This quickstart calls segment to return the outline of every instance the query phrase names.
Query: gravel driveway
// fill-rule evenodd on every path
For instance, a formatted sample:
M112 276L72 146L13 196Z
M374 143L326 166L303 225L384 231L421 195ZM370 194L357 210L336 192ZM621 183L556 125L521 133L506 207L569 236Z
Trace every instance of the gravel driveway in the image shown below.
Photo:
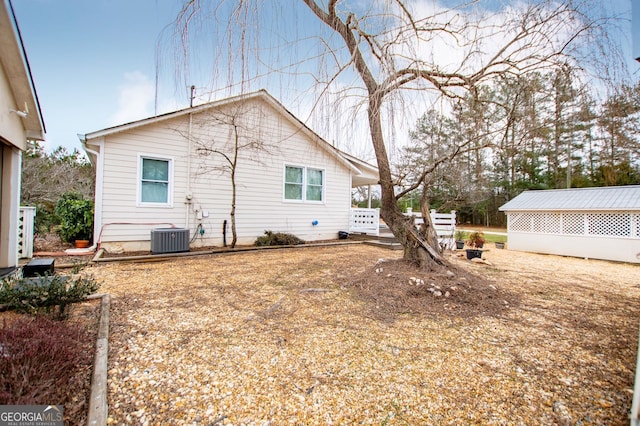
M109 364L109 424L232 424L236 425L339 424L627 424L632 394L640 312L640 266L497 250L484 253L493 266L476 264L454 256L450 257L456 267L443 281L428 273L398 266L398 262L379 262L402 254L364 245L344 246L274 250L226 255L211 255L151 263L107 263L92 268L104 291L112 294ZM409 305L367 295L366 289L382 290L403 291ZM480 298L493 304L474 304ZM476 280L467 271L485 278Z

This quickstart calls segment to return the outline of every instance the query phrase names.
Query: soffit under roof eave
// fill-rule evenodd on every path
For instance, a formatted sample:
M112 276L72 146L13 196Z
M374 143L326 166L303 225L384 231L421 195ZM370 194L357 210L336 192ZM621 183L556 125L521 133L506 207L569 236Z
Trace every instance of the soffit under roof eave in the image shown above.
M37 130L28 130L27 128L26 135L27 139L29 140L44 141L46 138L44 132Z

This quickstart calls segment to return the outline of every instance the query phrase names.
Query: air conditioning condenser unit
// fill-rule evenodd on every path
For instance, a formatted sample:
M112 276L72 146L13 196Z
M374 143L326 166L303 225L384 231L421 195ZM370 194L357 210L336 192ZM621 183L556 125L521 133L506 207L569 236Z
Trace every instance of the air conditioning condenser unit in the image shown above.
M156 228L151 230L151 254L157 254L183 252L189 251L189 229L183 228Z

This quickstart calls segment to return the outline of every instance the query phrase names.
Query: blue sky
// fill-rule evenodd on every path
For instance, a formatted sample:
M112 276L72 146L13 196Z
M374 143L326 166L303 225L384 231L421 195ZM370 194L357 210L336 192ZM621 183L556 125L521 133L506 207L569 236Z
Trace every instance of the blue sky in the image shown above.
M102 0L12 0L33 74L47 129L47 149L61 145L69 148L80 147L76 134L93 131L152 115L154 111L154 83L156 68L156 48L161 31L176 17L179 5L176 1ZM183 94L163 98L164 111L188 106L187 89Z
M47 129L47 150L61 145L71 149L80 147L76 134L90 132L188 106L189 84L174 77L174 51L170 43L174 29L172 22L176 17L182 2L177 0L12 0L31 66ZM292 33L303 31L300 24L306 13L286 6L284 2L273 7L282 19L273 19L270 28L261 28L266 38L273 34L284 31ZM280 77L271 83L280 84L279 89L268 88L275 97L292 99L290 81L287 77ZM190 64L192 75L204 75L211 67L211 61ZM615 0L618 11L630 19L630 0ZM213 78L205 76L193 82L201 93L212 88L207 86ZM288 55L299 54L300 46L296 52L289 52L283 47L273 53L275 59L286 60ZM202 58L211 56L212 42L204 42L197 47L203 49ZM299 114L295 102L290 103L283 99L284 104L303 120L308 118ZM156 106L155 78L158 72L159 82ZM630 51L630 36L626 42ZM637 67L632 69L637 79ZM160 40L162 49L157 49Z

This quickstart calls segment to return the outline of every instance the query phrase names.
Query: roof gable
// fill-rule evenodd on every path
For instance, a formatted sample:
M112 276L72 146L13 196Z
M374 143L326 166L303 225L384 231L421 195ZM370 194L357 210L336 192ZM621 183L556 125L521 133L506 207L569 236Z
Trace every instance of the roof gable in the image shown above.
M628 186L583 188L530 191L525 191L499 208L500 211L559 211L582 210L635 210L640 211L640 185L630 185Z
M309 128L301 121L290 112L279 102L265 90L259 91L211 102L193 107L188 108L108 128L85 134L79 136L83 145L90 140L108 136L146 126L167 121L190 114L196 114L204 112L211 109L224 107L235 103L248 101L258 99L265 102L269 105L279 114L304 133L322 149L326 151L340 163L359 176L362 172L354 161L340 152Z

